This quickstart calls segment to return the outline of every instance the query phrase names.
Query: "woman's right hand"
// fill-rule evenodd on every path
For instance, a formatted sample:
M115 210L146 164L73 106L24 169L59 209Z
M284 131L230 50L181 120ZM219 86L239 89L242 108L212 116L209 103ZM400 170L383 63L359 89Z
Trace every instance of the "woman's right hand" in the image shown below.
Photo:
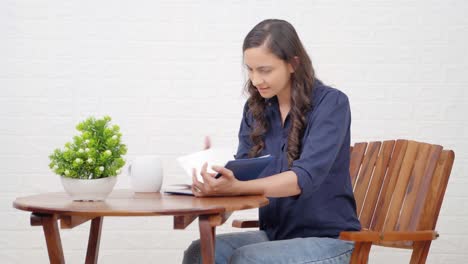
M194 167L192 170L192 178L193 182L192 186L192 190L195 196L197 196L196 194L200 192L201 190L196 187L196 184L203 185L203 183L199 182L197 178L197 171ZM205 136L203 150L206 150L211 148L211 140L209 136Z
M193 194L197 197L220 196L234 196L241 195L240 181L236 179L232 171L223 167L219 166L212 166L212 169L216 172L214 173L207 172L208 163L205 162L201 170L200 174L203 179L203 183L197 179L197 173L195 169L193 170L192 181L192 190ZM219 173L223 175L218 179L214 178Z

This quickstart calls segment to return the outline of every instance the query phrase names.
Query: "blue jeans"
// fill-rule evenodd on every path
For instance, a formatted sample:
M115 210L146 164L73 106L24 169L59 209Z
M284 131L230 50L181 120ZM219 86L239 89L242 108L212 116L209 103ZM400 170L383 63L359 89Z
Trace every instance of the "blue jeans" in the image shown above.
M264 231L252 231L245 232L222 234L216 236L215 251L215 264L224 264L229 263L233 264L268 263L307 263L322 264L349 263L352 252L354 248L354 243L337 239L312 237L308 238L299 238L286 240L270 241ZM200 252L200 242L196 239L187 249L184 254L183 264L187 264L202 263Z

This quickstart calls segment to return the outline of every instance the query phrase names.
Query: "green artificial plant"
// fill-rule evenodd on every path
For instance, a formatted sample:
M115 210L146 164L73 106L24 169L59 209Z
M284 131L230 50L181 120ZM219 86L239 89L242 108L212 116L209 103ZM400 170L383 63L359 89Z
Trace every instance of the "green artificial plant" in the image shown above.
M125 164L125 160L121 157L127 153L127 146L121 143L121 136L119 125L110 125L111 117L105 116L101 119L90 117L77 125L76 128L81 134L73 137L73 142L67 142L63 149L55 149L53 153L49 156L50 162L49 167L58 175L70 178L83 179L95 179L116 176L120 173L121 169Z

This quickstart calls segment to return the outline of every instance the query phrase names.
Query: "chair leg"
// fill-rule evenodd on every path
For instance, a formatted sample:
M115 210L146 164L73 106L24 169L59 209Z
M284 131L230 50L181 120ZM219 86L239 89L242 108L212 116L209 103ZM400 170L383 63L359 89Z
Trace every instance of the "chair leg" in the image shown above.
M368 258L372 244L371 242L355 242L355 247L352 254L350 262L352 264L364 264L368 263Z
M97 217L93 219L92 219L89 236L87 251L86 259L85 263L88 264L96 264L98 260L98 256L100 243L101 233L102 227L103 217Z
M413 247L413 252L411 256L410 264L424 264L426 261L430 247L431 243L431 241L422 241L420 242L414 242Z

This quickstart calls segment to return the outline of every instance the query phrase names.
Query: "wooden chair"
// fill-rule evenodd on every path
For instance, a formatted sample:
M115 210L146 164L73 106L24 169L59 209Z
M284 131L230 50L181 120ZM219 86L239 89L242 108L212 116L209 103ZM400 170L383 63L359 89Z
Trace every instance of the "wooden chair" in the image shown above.
M367 263L370 250L373 245L411 249L412 253L410 263L425 263L432 240L438 237L435 227L454 160L454 152L450 150L443 150L442 146L407 140L391 140L382 142L356 143L351 149L350 173L357 205L357 212L363 230L354 232L344 232L340 233L340 239L354 241L355 247L351 259L351 263ZM250 221L234 220L233 227L258 227L258 221Z

